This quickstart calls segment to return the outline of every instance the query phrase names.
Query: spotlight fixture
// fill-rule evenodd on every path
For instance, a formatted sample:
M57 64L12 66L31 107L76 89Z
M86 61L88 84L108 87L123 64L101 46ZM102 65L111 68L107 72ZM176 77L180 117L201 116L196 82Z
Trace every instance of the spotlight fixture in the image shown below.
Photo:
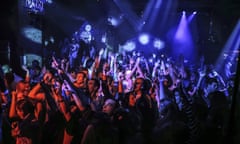
M186 11L182 11L182 15L186 15Z
M164 42L159 39L155 39L153 42L153 46L158 49L160 49L164 48L165 45Z
M138 39L141 44L144 45L148 44L150 40L149 35L145 33L143 33L139 35Z

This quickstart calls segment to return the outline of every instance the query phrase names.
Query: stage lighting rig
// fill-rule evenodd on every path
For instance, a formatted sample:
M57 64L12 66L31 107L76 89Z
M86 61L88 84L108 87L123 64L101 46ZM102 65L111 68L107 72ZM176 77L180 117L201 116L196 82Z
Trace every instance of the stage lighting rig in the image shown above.
M30 12L37 13L35 14L43 13L44 11L44 5L47 4L51 4L52 2L52 0L25 0L25 6L28 10Z

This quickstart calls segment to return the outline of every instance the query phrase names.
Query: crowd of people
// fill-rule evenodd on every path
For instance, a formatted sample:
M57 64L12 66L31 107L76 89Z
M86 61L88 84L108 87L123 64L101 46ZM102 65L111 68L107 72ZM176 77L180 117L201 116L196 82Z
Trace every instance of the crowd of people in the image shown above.
M199 60L199 64L196 64L194 68L184 62L184 56L180 54L179 58L173 59L161 54L154 54L149 57L144 56L144 53L136 51L125 53L113 52L107 48L100 48L88 47L89 42L83 41L75 38L73 42L69 44L67 54L66 53L60 57L51 56L48 62L40 66L38 61L33 61L31 66L21 66L27 72L25 77L17 77L16 73L7 65L2 66L1 75L1 98L2 120L2 144L9 144L15 143L20 144L81 144L130 144L134 143L145 144L156 144L160 143L167 144L203 144L224 143L228 128L228 118L232 97L234 85L234 72L227 68L228 75L223 75L216 71L213 65L204 63L204 59Z

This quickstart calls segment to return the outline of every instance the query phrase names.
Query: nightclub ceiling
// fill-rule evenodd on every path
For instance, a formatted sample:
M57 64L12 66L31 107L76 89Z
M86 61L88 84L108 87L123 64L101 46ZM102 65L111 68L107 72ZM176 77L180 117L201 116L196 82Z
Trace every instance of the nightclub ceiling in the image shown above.
M44 45L43 40L53 37L59 43L66 37L70 38L81 26L86 21L92 24L95 29L100 30L101 35L105 31L111 31L113 38L118 40L119 44L123 44L133 37L142 32L149 32L155 37L165 40L167 39L171 42L172 35L176 30L176 29L184 10L188 18L191 14L196 13L196 17L194 25L191 26L194 42L199 46L199 51L203 51L200 47L205 47L206 54L212 53L208 51L210 46L206 46L206 42L214 45L213 52L223 47L224 44L230 35L240 17L240 0L44 0L44 2L50 2L44 6L44 11L41 13L27 9L25 4L27 0L9 0L0 2L0 16L1 20L0 27L0 39L1 43L15 43L17 47L21 47L20 52L27 51L27 46L31 49L37 45L31 45L20 35L22 30L27 29L24 34L34 34L25 25L32 26L38 30L37 32L44 35L34 35L34 38L39 38L41 41L37 41L38 47L42 47L39 43ZM109 23L109 19L116 20Z
M150 0L51 0L53 5L49 5L46 9L50 11L56 11L58 6L61 5L61 8L67 9L71 15L77 19L86 19L89 21L97 21L111 15L112 12L116 12L117 8L119 11L119 7L116 7L116 5L120 3L131 9L132 14L137 15L135 16L141 17L148 4ZM169 0L166 2L174 4L174 10L172 10L172 13L182 12L183 10L191 12L196 11L200 14L208 13L213 13L222 20L220 20L228 25L232 23L236 24L236 20L240 17L240 4L238 0ZM18 21L22 17L18 17L20 12L19 11L19 6L18 1L12 0L6 1L1 1L0 12L1 12L0 16L2 23L0 24L2 33L0 34L1 39L8 39L9 35L8 31L16 31ZM156 3L160 1L165 2L160 0L152 0ZM124 9L120 11L124 14ZM59 14L63 16L65 14ZM115 6L111 6L115 4ZM45 14L48 15L48 13Z

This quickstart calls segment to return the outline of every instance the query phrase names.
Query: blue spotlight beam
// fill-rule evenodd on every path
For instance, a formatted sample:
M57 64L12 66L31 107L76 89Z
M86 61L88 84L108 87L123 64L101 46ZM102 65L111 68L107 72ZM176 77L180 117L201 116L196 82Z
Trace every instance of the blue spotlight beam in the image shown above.
M128 21L137 33L138 29L138 25L140 24L140 19L137 15L137 14L133 12L133 9L132 11L128 3L124 3L123 1L118 0L114 0L115 4L117 5L120 10L124 15Z
M171 10L175 8L177 4L176 0L168 0L163 2L167 2L162 6L164 7L163 12L164 13L160 24L160 28L163 28L166 24L169 19L170 14Z
M192 23L191 22L195 16L196 15L196 11L192 13L187 19L188 23Z
M229 38L224 46L224 47L215 64L216 69L217 71L221 71L222 66L223 68L224 61L222 57L224 53L229 53L227 54L231 53L231 60L235 59L237 55L238 53L239 55L240 41L240 21L239 19L236 25Z
M171 10L175 7L176 3L175 0L170 0L166 1L162 0L151 0L150 2L149 0L147 7L146 7L142 18L142 22L143 24L139 26L139 31L152 31L156 32L156 28L157 26L157 30L161 30L167 23L167 22L170 18Z
M237 66L236 75L234 82L234 87L233 92L232 101L230 109L229 121L228 126L229 126L228 129L225 142L226 140L229 143L238 143L238 139L237 136L239 136L239 126L238 122L239 118L239 102L240 88L239 84L240 78L240 60L238 60ZM239 59L239 54L238 53L238 57ZM238 24L239 26L239 23Z
M141 31L143 27L148 30L149 28L153 27L154 24L156 20L157 15L158 16L162 2L162 0L151 0L148 4L148 5L145 10L144 13L142 20L143 22L147 22L148 23L144 26L145 25L139 25L142 27L139 27L140 32Z
M186 36L185 36L187 25L186 16L184 12L183 12L180 22L178 26L177 31L175 37L176 40L181 40L181 41L185 40Z
M147 5L145 9L141 20L141 24L140 24L138 29L140 30L138 31L141 31L143 27L145 22L148 21L149 17L150 18L151 11L152 13L152 8L153 8L155 4L155 0L150 0Z
M191 33L189 27L186 16L186 13L183 12L179 23L173 40L172 42L173 54L174 56L178 56L184 54L184 58L185 57L192 62L196 61L195 60L196 50L193 49L195 48L194 46Z

